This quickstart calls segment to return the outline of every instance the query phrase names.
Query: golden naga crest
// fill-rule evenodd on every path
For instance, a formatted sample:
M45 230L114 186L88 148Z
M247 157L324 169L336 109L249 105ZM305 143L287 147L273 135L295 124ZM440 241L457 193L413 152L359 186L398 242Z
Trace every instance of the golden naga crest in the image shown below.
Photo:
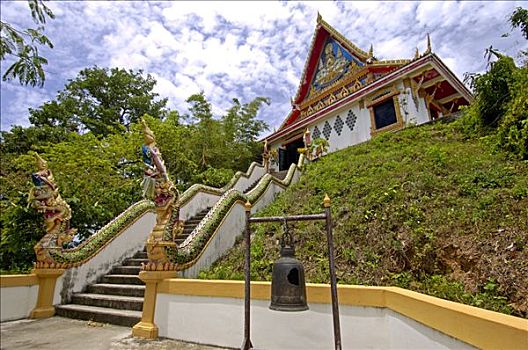
M152 230L146 243L149 263L142 268L148 270L161 268L170 270L175 268L174 264L169 263L167 252L168 247L175 247L174 239L182 230L179 218L179 209L177 202L179 196L176 188L170 179L160 152L156 145L156 139L154 134L142 118L144 142L142 146L142 151L144 166L144 178L142 184L144 197L150 199L154 202L156 209L156 224Z
M46 234L34 247L37 257L37 263L52 263L53 261L48 253L48 248L58 249L62 249L63 244L70 242L78 229L70 228L71 210L69 206L62 198L59 192L58 187L54 180L53 174L46 164L48 163L35 152L36 165L38 170L31 175L33 186L30 191L28 199L28 205L30 205L43 215L45 224Z

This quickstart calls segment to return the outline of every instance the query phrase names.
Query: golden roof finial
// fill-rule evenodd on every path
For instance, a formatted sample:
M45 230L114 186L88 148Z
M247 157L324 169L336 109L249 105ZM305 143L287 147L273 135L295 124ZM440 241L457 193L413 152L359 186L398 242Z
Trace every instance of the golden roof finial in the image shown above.
M322 21L322 17L320 13L319 12L318 10L317 15L317 22L319 25Z
M420 55L419 52L418 48L416 46L414 58L416 59L419 58Z
M250 200L247 200L244 206L245 207L245 211L250 211L252 206L250 202L248 201Z
M427 48L425 52L425 54L431 53L432 49L431 46L431 42L430 35L431 34L427 33Z
M370 47L368 55L369 58L373 58L374 57L373 52L373 44L371 44Z
M328 194L325 193L325 196L323 202L325 208L326 208L330 207L331 201L328 195Z
M47 162L42 158L40 156L37 152L34 152L35 162L36 160L36 166L38 169L39 170L44 170L48 168L47 166Z

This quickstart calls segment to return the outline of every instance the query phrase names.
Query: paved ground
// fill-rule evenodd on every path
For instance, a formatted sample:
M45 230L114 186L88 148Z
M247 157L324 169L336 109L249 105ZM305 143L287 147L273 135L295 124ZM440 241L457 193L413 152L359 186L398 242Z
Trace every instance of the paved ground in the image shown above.
M44 350L124 350L166 350L170 349L181 350L217 350L221 348L188 343L167 339L162 339L153 341L135 338L131 337L131 332L130 328L92 322L76 320L59 317L53 317L48 319L38 320L24 320L0 323L0 350L31 350L35 349Z

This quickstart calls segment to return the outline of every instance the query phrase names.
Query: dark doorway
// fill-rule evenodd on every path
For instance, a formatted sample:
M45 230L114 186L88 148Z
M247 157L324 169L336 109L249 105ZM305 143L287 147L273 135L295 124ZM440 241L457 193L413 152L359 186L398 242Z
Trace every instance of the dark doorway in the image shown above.
M293 163L297 163L300 155L297 151L298 148L304 148L304 142L301 136L300 138L293 141L287 144L286 143L286 148L279 152L279 171L288 170L289 166Z

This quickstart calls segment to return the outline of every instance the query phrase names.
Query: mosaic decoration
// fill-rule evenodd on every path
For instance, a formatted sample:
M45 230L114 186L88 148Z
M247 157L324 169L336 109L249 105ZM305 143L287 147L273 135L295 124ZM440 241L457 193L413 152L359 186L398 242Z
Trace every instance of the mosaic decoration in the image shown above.
M324 137L328 140L330 137L332 131L332 127L330 125L328 121L327 122L326 120L323 128L323 132L322 132Z
M340 136L343 128L344 127L344 123L340 116L338 115L335 120L334 125L334 129L336 132L338 136Z
M332 38L328 38L324 46L324 49L320 57L318 65L312 84L314 90L318 91L334 83L350 71L356 69L364 64L353 56L336 41Z
M347 114L347 118L346 118L345 122L350 131L353 131L357 118L357 117L352 110L349 110Z
M321 135L321 133L317 125L316 127L315 125L314 130L312 136L313 134L313 139L316 139L320 137Z

